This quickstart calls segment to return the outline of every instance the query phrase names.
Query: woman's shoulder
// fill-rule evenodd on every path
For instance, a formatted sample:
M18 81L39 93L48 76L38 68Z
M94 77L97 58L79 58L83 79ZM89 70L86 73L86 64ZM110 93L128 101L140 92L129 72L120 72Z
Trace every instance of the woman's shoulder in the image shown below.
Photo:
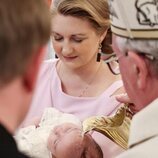
M117 75L112 85L111 86L111 90L113 91L113 95L116 95L121 93L125 93L125 91L122 79L121 80L121 75Z
M51 69L51 71L53 67L55 67L58 60L59 59L50 59L48 60L44 60L41 67L41 71L44 70L42 71L47 71Z
M123 83L120 75L116 75L110 74L107 82L108 84L106 85L108 85L105 91L105 93L107 93L111 95L115 93L121 89L123 89Z
M107 90L109 94L110 92L110 95L116 95L122 93L124 93L125 92L122 80L121 79L113 81L113 83L109 86Z
M50 59L48 60L44 60L41 66L39 74L39 78L43 77L41 76L46 76L51 75L51 72L54 71L55 71L56 64L58 60L59 59Z

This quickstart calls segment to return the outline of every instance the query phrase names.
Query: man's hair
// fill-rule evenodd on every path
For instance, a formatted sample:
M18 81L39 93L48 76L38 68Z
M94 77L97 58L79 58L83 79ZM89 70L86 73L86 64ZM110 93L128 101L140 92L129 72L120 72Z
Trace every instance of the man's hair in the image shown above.
M6 84L24 73L29 62L35 54L40 47L44 46L47 42L49 38L50 34L50 15L48 7L45 0L0 0L0 86Z
M148 55L154 57L153 61L152 59L151 61L150 58L147 58L144 56L146 58L143 58L149 61L149 62L152 74L157 78L158 78L158 40L154 40L150 39L152 40L142 39L129 39L117 36L116 39L118 46L121 52L125 54L128 50L135 51L138 55L141 54L139 55L145 55L145 53L148 57Z

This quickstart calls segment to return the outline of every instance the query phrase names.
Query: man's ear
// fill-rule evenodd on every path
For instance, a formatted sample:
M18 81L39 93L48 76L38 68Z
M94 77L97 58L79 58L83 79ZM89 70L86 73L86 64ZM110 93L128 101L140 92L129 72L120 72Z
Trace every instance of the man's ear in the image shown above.
M136 79L136 83L139 89L144 90L144 89L146 86L148 75L149 71L145 60L135 52L130 51L129 50L128 55L130 58L131 62L131 66L133 74L134 76L135 74Z
M25 73L23 76L23 84L25 88L28 92L30 92L34 90L37 78L37 77L39 70L41 64L44 58L46 47L42 47L38 48L38 49L35 54L32 58L29 64L27 65Z

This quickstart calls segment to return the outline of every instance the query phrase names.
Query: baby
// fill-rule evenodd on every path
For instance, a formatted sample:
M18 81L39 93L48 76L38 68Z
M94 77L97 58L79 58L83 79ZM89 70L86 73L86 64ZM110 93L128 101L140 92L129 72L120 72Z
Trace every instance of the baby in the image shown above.
M17 142L18 148L23 152L31 157L40 158L85 158L83 157L90 158L102 158L103 156L102 152L100 148L95 142L89 134L82 136L82 126L80 120L73 115L69 114L62 113L57 110L53 108L47 108L44 113L38 127L34 125L23 128L20 129L17 133L15 137L15 139Z
M82 136L82 132L80 127L77 125L69 123L65 123L54 128L51 132L48 139L48 147L52 154L52 157L61 158L102 158L103 156L103 154L99 146L98 145L89 134L84 134L86 135Z
M98 145L89 134L85 134L83 137L82 133L81 128L77 125L69 123L66 123L55 127L51 132L48 139L48 147L52 154L52 157L61 158L103 158L103 154L99 146Z

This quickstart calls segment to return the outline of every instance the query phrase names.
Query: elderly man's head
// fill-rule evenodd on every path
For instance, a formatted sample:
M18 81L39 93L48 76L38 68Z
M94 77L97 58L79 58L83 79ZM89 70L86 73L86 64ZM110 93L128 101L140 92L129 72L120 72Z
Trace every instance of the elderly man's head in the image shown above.
M147 3L149 0L132 0L128 1L118 0L109 0L110 8L111 11L112 31L114 33L113 38L113 48L118 58L123 81L128 94L132 101L137 105L134 110L138 111L140 110L156 98L158 97L158 91L156 87L158 86L158 10L157 5L158 2L150 0L150 1L150 3Z

